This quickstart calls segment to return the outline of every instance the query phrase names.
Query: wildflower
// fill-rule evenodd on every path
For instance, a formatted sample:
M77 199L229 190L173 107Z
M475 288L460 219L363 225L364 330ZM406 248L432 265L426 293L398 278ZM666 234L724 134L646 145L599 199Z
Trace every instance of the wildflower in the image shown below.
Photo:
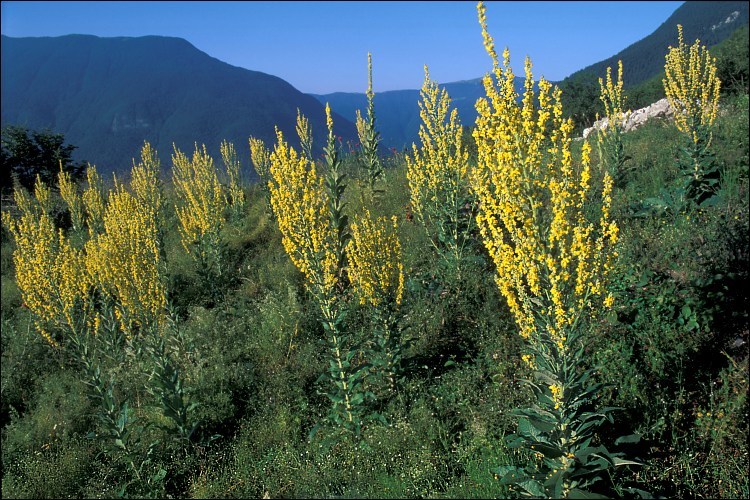
M397 235L397 219L392 217L392 231L387 226L387 219L383 217L373 220L368 210L365 210L365 215L351 226L352 237L348 244L349 268L349 276L360 297L360 304L369 303L377 307L383 300L392 300L397 304L401 303L404 287L404 278L400 244Z

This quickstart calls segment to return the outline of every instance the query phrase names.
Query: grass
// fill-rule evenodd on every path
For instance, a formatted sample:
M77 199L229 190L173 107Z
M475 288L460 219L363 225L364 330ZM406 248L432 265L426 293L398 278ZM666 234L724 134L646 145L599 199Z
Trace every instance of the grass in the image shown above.
M344 441L332 446L307 436L329 407L316 380L325 369L323 335L315 316L316 306L281 245L281 238L258 185L246 186L247 204L243 216L225 227L226 258L231 272L219 301L210 302L196 283L196 266L181 246L169 188L165 240L170 298L177 311L182 346L174 353L190 399L197 402L198 437L221 436L211 443L182 448L170 440L156 400L142 391L150 369L146 357L130 356L106 368L117 374L116 394L128 398L145 436L136 446L144 477L136 481L120 459L103 453L103 443L85 437L97 427L78 369L40 340L14 283L13 243L2 230L2 488L3 498L50 497L170 496L192 498L301 497L388 498L399 497L476 498L513 496L489 471L501 464L525 464L530 458L506 445L503 438L515 430L516 421L509 412L530 400L518 380L529 374L520 359L520 339L494 282L494 271L479 244L472 270L457 284L435 269L435 258L420 225L407 219L409 195L403 160L389 159L382 184L386 191L372 204L373 215L398 215L407 279L404 313L404 379L398 392L378 406L387 423L366 427L363 442ZM601 365L600 380L614 385L605 402L623 408L615 428L605 428L599 438L635 432L644 438L628 450L647 465L618 472L613 481L618 489L636 487L657 496L748 497L747 304L748 264L748 98L742 94L723 104L727 112L718 118L713 146L723 171L723 186L716 203L697 214L683 214L669 197L679 180L673 152L680 138L670 123L655 122L623 136L631 168L613 206L623 239L617 266L615 314L602 320L591 334L590 356ZM352 214L368 205L362 173L348 160L347 200ZM346 324L362 340L369 335L362 312L354 309ZM664 210L639 215L644 199L661 198Z

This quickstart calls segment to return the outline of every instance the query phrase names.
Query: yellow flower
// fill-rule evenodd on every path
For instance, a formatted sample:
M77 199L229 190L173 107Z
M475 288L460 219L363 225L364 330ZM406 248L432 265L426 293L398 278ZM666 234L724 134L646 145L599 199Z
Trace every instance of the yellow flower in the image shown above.
M716 59L711 57L706 47L701 46L698 39L690 48L684 44L682 26L677 24L679 43L678 47L670 47L666 57L664 85L666 96L675 112L675 122L679 130L692 135L696 143L698 139L696 132L699 126L709 126L713 124L717 114L721 83L717 75Z
M297 112L296 130L300 141L300 147L302 152L308 160L313 160L312 153L312 129L308 119L303 115L302 115L298 107Z
M235 213L240 214L244 208L245 202L245 195L241 185L240 173L241 169L241 165L237 154L233 144L223 140L220 146L220 151L229 183L228 187L229 203Z
M194 250L194 246L202 241L212 245L218 245L219 235L224 224L224 212L227 206L227 201L212 158L208 154L204 144L200 151L196 145L192 160L175 147L175 152L172 157L173 163L173 181L178 201L176 208L177 215L180 222L180 231L184 248L189 254Z
M135 196L144 206L150 210L157 223L161 217L163 198L160 176L160 162L157 151L153 149L148 142L144 142L144 145L141 150L141 161L131 169L131 180L130 184Z
M106 294L114 299L117 304L116 314L122 319L125 332L131 335L138 328L159 323L163 316L166 300L166 290L160 272L160 255L158 247L157 228L152 209L119 185L109 196L109 201L104 216L104 232L86 243L86 266L90 279Z
M497 59L492 39L487 31L484 5L480 3L478 10L486 49L493 61L493 74L483 78L486 97L478 99L476 106L478 114L473 135L477 144L477 167L470 177L471 185L479 200L479 212L476 219L482 240L496 266L498 286L514 316L522 337L535 343L541 334L548 335L561 351L566 348L567 333L582 315L595 311L603 297L607 274L611 268L612 246L617 242L617 226L610 218L612 180L605 171L601 196L592 196L593 187L589 145L584 141L580 162L574 162L571 150L572 121L563 118L561 91L540 77L536 93L530 60L526 60L524 93L519 105L508 49L504 50L502 67ZM599 221L587 214L600 212Z
M100 233L103 229L103 218L105 210L105 203L102 178L97 172L96 167L89 165L86 172L87 176L87 186L82 195L82 200L84 209L86 216L86 222L91 236Z
M58 182L60 195L67 205L70 213L72 226L75 231L81 229L83 220L83 206L81 196L77 190L77 185L73 182L69 172L62 171L62 163L60 163L60 171L58 174Z
M425 77L421 92L420 113L422 120L419 131L421 147L412 144L412 154L406 156L407 176L410 191L411 205L417 217L424 225L437 251L443 251L437 242L442 242L450 253L457 258L472 226L462 229L465 209L464 204L468 198L469 186L468 160L469 154L462 140L463 130L459 121L456 108L449 112L450 99L446 90L440 90L437 83L430 79L427 66L424 67Z
M77 331L79 318L89 304L90 281L86 272L81 251L73 248L62 232L56 229L49 215L30 203L27 195L16 189L15 198L21 212L19 219L14 220L7 211L2 213L2 220L15 239L16 247L13 254L17 282L24 303L34 315L38 331L51 345L58 345L50 333L51 329L65 328L69 331Z
M262 140L254 137L249 137L249 144L251 155L251 160L256 171L259 177L264 184L268 181L268 177L270 173L270 151L265 146Z
M282 132L277 129L277 144L270 156L270 182L271 204L282 235L282 244L295 265L306 277L308 285L321 300L327 300L334 296L334 287L338 280L338 259L336 255L336 234L331 224L328 210L329 198L324 188L323 178L318 176L314 164L308 158L302 157L284 141Z
M369 211L365 210L365 215L351 225L351 233L352 237L348 244L347 251L349 259L349 277L360 298L360 303L367 303L376 306L387 300L400 304L403 296L404 282L403 266L400 243L397 236L397 222L395 217L392 218L392 229L389 229L387 219L383 217L372 219Z

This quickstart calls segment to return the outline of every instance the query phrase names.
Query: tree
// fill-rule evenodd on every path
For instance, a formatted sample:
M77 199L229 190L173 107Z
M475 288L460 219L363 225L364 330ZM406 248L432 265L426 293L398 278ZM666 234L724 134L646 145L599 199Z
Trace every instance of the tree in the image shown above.
M598 77L593 73L578 73L563 80L559 86L562 92L562 103L567 117L573 118L575 126L574 130L579 136L583 129L592 125L596 118L597 112L600 112L599 90Z
M77 147L69 144L65 144L64 135L53 133L47 129L40 131L30 130L22 126L12 126L3 127L1 134L0 175L2 182L2 188L4 192L12 188L14 177L23 187L32 190L38 174L43 182L50 186L55 186L57 182L57 176L61 166L64 171L69 172L75 181L83 175L85 167L83 162L77 163L72 161L72 153Z

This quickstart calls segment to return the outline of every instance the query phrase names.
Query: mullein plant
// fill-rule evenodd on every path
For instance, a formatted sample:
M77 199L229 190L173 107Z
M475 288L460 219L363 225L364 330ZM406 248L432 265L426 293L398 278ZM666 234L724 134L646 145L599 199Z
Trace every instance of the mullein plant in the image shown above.
M241 174L241 164L235 148L233 144L227 141L222 141L220 148L220 152L225 169L227 178L228 202L232 219L237 220L242 216L245 206L245 194L242 187Z
M700 205L713 198L717 191L720 177L719 167L710 148L712 139L712 127L717 114L721 82L717 76L716 59L711 56L706 48L697 39L691 47L686 46L683 40L682 25L677 25L679 45L675 47L670 46L666 56L664 86L667 99L674 110L676 127L686 136L686 145L682 148L679 166L685 180L684 195L689 205Z
M197 144L191 160L175 147L175 152L172 156L173 166L173 181L178 201L176 210L180 225L181 240L184 248L199 264L198 272L203 285L208 289L211 300L217 300L221 287L221 282L225 277L223 250L223 242L221 238L221 232L225 222L225 211L227 207L227 199L212 158L208 155L205 145L199 150Z
M60 195L63 200L67 205L70 216L72 229L76 232L82 230L84 217L83 206L81 195L78 191L76 182L73 181L69 172L65 172L62 167L62 162L60 162L60 171L58 174L58 183Z
M473 214L474 198L469 185L469 152L462 141L463 131L456 109L450 110L450 98L446 90L441 90L436 82L430 79L427 66L425 66L425 79L421 90L420 113L422 120L419 131L421 147L412 144L412 153L406 156L407 175L412 209L417 218L425 228L433 246L443 262L460 278L462 265L469 251L472 230L475 226Z
M161 178L161 168L158 152L145 140L140 153L140 160L139 164L132 163L130 186L135 197L149 212L153 218L157 229L157 244L160 255L161 272L166 274L166 253L163 243L165 230L164 223L164 201L163 184Z
M261 139L250 136L249 141L250 155L251 161L260 181L258 184L262 190L266 204L266 208L269 215L273 218L273 211L271 207L270 197L269 182L272 180L270 174L270 152Z
M103 231L103 219L106 203L102 178L98 173L95 166L88 165L86 172L87 184L82 194L82 201L84 209L86 225L89 233L89 237L93 237Z
M157 227L153 209L118 183L110 194L103 220L104 231L86 243L86 268L90 279L100 292L103 299L114 305L115 316L127 338L131 340L142 332L151 331L163 322L166 308L166 288L163 277Z
M480 1L478 11L485 47L493 62L493 75L484 76L485 97L477 101L478 116L473 134L478 148L477 169L471 180L479 201L477 222L484 245L497 267L496 281L511 310L524 343L523 361L529 365L534 379L526 381L535 396L535 404L514 412L519 419L517 433L509 439L511 447L527 448L535 459L525 467L501 466L494 471L503 483L514 486L521 495L559 498L592 494L585 490L604 477L608 468L628 463L595 443L596 431L605 420L612 421L612 409L596 405L603 386L592 381L594 369L585 367L584 344L593 318L614 304L612 295L607 292L607 278L612 268L619 228L610 218L612 179L608 172L603 172L602 193L594 193L589 144L584 142L579 166L574 164L570 149L573 121L563 119L560 90L541 77L536 97L529 58L525 65L525 92L519 105L508 50L504 51L502 68L487 28L485 8Z
M363 118L359 110L356 111L356 117L355 124L358 132L358 136L361 149L361 163L366 171L367 179L367 183L370 195L374 197L383 191L377 189L378 180L382 177L383 173L382 163L378 155L378 148L380 141L380 135L376 128L376 118L374 104L374 95L372 81L372 58L370 53L368 53L368 88L366 94L368 103L367 114L367 119Z
M313 140L312 129L308 120L300 111L297 107L296 131L300 141L300 149L305 158L311 161L314 161L313 157L312 148Z
M87 278L83 254L80 250L73 247L63 231L56 228L49 213L49 189L38 180L34 197L29 196L22 187L17 187L14 192L14 200L21 213L16 220L7 212L2 212L2 222L14 237L16 247L13 252L13 258L17 282L24 304L32 313L37 331L53 347L59 346L84 327L89 307L89 290L90 282Z
M344 435L360 436L364 411L364 395L362 389L363 371L354 364L356 350L351 347L352 339L343 329L344 302L340 287L342 239L346 233L333 223L337 216L331 213L337 202L326 188L326 180L317 173L316 165L287 144L281 131L277 130L277 143L270 157L270 188L271 203L282 237L282 243L291 260L305 277L306 288L318 304L329 354L328 369L319 379L328 388L326 393L332 404L326 420ZM332 142L332 121L328 112L329 147L336 147ZM329 162L335 163L335 158L328 158ZM320 427L315 426L313 433Z
M324 162L325 168L324 181L325 187L328 193L330 221L336 233L336 254L339 272L338 281L339 290L343 292L348 286L348 278L346 273L347 265L347 258L346 247L351 237L348 216L345 212L345 204L343 198L346 187L346 175L342 170L342 162L340 150L336 143L336 139L333 133L333 123L330 106L326 102L326 120L328 131L327 141L324 150Z
M401 374L402 342L398 319L404 291L404 274L400 243L397 235L398 229L397 221L395 215L390 222L384 217L374 219L366 209L364 215L351 224L352 237L347 246L349 276L356 296L358 296L360 304L368 307L372 317L372 342L374 346L370 353L369 367L373 380L374 396L392 395L396 390Z
M622 123L624 115L623 109L625 98L623 91L623 70L622 61L618 61L618 68L617 83L613 82L611 75L611 68L607 67L606 76L606 84L603 79L599 78L600 92L600 99L603 104L608 122L607 128L597 132L597 146L601 166L607 170L617 186L623 183L626 174L625 163L631 158L625 155L622 139L623 129Z

